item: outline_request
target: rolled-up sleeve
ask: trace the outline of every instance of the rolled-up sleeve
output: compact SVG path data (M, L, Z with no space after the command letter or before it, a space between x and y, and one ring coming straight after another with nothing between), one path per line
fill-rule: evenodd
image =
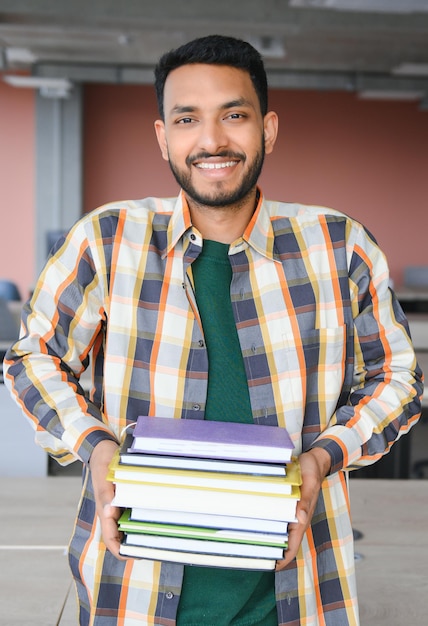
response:
M90 391L84 389L79 379L89 363L90 353L95 360L102 349L105 320L103 272L97 265L88 243L84 222L73 229L65 240L58 243L38 281L32 297L23 309L21 338L7 352L5 360L5 382L34 427L36 442L61 464L67 464L77 459L87 463L94 446L101 440L115 438L104 418L101 405L92 401Z
M371 464L388 452L395 441L412 427L420 417L423 388L423 374L417 362L406 318L394 294L389 288L388 269L384 255L367 232L362 227L351 249L349 271L354 322L354 340L353 383L348 402L336 410L327 429L322 432L312 446L326 448L332 459L332 472L342 469L351 469Z

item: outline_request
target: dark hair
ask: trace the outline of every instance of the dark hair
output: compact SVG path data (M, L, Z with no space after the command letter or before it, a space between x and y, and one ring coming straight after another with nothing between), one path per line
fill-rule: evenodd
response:
M210 64L231 66L248 72L258 97L263 117L267 112L267 81L265 69L261 55L253 46L246 42L232 37L217 35L211 35L193 40L179 47L164 54L160 59L155 69L155 85L158 107L161 118L164 119L164 108L163 103L165 82L169 73L175 69L188 64Z

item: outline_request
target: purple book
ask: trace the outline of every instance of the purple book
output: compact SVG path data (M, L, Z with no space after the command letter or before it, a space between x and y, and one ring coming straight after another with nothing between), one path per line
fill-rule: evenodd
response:
M133 432L133 442L129 452L205 458L211 458L284 464L290 461L294 447L291 439L286 429L280 427L243 423L139 416Z

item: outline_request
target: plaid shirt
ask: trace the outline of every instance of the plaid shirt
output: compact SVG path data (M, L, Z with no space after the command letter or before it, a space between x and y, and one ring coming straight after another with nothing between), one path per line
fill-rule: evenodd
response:
M96 517L90 475L86 466L94 446L104 438L120 439L123 428L140 414L203 420L207 387L208 365L204 336L194 297L191 266L204 243L192 223L182 194L178 199L148 199L107 205L83 217L72 229L65 242L59 243L40 277L31 302L24 308L22 337L9 351L6 361L6 381L34 426L36 441L63 465L79 457L86 467L83 492L69 554L80 602L80 623L103 626L174 625L183 571L182 565L141 560L117 561L103 546ZM369 464L381 457L398 437L407 432L419 417L422 375L416 363L404 316L388 286L388 269L383 255L366 229L342 213L324 208L266 201L261 197L256 211L243 236L229 247L232 269L231 298L247 375L254 422L281 425L289 430L298 452L319 445L331 453L332 473L325 479L314 516L296 560L285 570L275 575L279 625L358 625L352 534L344 473L340 470ZM93 388L86 394L80 380L91 356Z

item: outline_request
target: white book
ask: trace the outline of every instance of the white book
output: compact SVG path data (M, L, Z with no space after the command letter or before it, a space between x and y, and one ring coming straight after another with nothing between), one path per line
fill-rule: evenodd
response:
M285 521L295 521L296 507L300 492L299 487L293 487L292 495L263 494L250 492L232 491L225 491L216 489L176 486L155 485L142 483L115 482L115 496L112 502L113 506L125 508L141 507L150 502L151 507L159 509L179 511L183 510L194 513L225 514L240 517L261 517L267 519Z
M218 555L209 555L201 553L192 553L139 546L129 545L122 543L120 550L121 555L137 558L147 559L157 561L164 561L192 565L250 570L274 570L276 561L272 559Z
M233 461L204 458L156 455L140 453L120 452L120 464L147 467L152 467L193 470L231 473L255 475L276 476L286 476L286 465L274 464L238 461Z
M208 528L221 529L227 529L239 531L266 532L280 534L287 534L288 522L258 518L239 517L228 515L200 513L191 513L184 511L175 511L138 507L134 507L131 511L130 519L137 521L194 526L195 525Z
M126 544L135 545L169 550L208 554L217 554L233 556L241 556L272 559L279 559L283 558L284 547L262 545L231 542L226 542L200 539L141 534L142 533L127 533L126 534Z

